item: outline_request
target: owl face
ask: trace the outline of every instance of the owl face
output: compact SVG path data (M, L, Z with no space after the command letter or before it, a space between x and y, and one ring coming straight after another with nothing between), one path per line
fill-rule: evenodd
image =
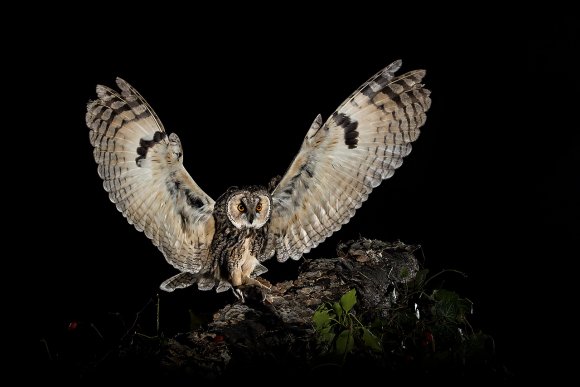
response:
M253 228L256 229L263 227L270 218L271 208L271 199L266 191L259 191L255 192L243 190L232 193L229 198L226 205L227 213L228 218L236 228L241 229Z

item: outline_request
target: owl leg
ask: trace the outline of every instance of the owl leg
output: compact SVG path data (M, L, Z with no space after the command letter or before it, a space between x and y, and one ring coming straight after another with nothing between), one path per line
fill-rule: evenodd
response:
M244 285L256 286L257 287L269 290L271 290L271 286L269 286L261 282L256 279L252 278L248 276L246 276L242 278L242 280Z
M245 303L245 298L244 293L242 289L250 292L251 298L258 298L264 301L267 295L259 289L265 289L269 290L272 288L263 284L256 280L252 279L248 277L250 281L243 284L239 286L234 286L231 288L233 293L236 297L239 300L243 303ZM258 297L255 296L255 292L261 295ZM253 292L252 289L256 289Z
M249 270L245 272L241 270L235 270L232 274L230 283L235 287L239 286L244 285L254 286L264 288L270 290L270 287L261 283L261 282L255 279L250 277L252 270Z
M231 288L234 294L242 303L246 303L246 296L251 300L263 302L266 298L266 292L263 290L265 289L269 291L272 288L268 286L255 279L245 276L240 278L240 284Z

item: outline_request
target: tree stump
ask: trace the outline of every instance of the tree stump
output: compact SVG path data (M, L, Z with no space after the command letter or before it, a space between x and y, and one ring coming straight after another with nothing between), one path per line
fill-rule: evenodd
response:
M160 353L162 370L168 377L234 380L242 375L258 375L266 373L275 373L276 377L293 379L312 377L318 373L323 377L326 371L320 371L318 336L312 324L312 315L323 302L334 302L351 289L357 289L356 316L364 316L368 320L387 317L397 286L413 279L420 268L414 254L417 248L400 242L390 243L375 240L361 239L339 244L336 258L304 260L296 280L272 284L270 291L263 293L256 288L249 288L245 303L237 302L224 307L214 314L212 322L205 328L179 335L162 345ZM362 354L362 363L366 361ZM369 359L373 357L369 351Z

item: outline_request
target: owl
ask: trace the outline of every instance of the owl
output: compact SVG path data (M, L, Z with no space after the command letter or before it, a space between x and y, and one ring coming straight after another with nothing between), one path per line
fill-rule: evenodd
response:
M255 279L268 270L261 262L276 256L278 261L297 260L347 223L375 187L391 176L411 150L411 143L417 139L430 105L430 93L421 83L425 70L417 70L394 76L401 65L400 59L380 71L349 96L324 123L319 114L309 128L298 153L283 176L268 186L231 187L215 201L202 190L183 166L183 147L176 133L168 134L158 117L142 96L124 80L117 78L118 91L99 85L96 89L98 98L87 105L86 121L99 173L110 199L127 220L146 235L179 273L162 283L161 290L170 291L196 284L199 289L221 292L231 289L243 300L243 286L266 286Z

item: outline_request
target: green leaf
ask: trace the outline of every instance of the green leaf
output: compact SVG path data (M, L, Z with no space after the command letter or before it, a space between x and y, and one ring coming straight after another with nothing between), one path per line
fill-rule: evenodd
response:
M351 331L347 329L341 332L336 340L336 350L337 354L342 355L347 354L345 353L351 352L354 345L354 338L352 335Z
M470 312L472 304L469 300L462 298L455 292L443 289L433 290L433 298L436 302L432 307L432 311L434 315L445 320L458 322L459 323L463 322L466 314Z
M379 341L377 337L365 327L362 328L363 332L363 340L366 346L378 352L382 351L382 349Z
M341 318L343 311L343 310L341 306L338 302L334 302L333 305L334 312L335 312L340 322L341 320L342 322Z
M417 286L421 286L424 282L429 272L429 269L424 269L422 270L421 270L416 273L414 281Z
M459 298L458 294L452 291L451 291L444 289L437 289L433 291L433 293L434 299L438 301L451 302L458 302Z
M330 319L329 310L325 309L320 309L320 308L315 311L315 312L312 318L313 321L315 325L316 331L320 331L324 328L330 325Z
M191 330L195 330L199 328L203 325L203 321L202 318L197 315L190 309L188 310L189 314L190 324L190 328Z
M357 302L356 297L356 289L352 289L346 293L342 296L340 300L340 304L346 313L348 313L353 307L356 303Z
M322 342L326 342L327 344L331 344L335 337L335 333L333 331L332 326L329 326L325 328L321 330L320 329L319 335L320 339Z

